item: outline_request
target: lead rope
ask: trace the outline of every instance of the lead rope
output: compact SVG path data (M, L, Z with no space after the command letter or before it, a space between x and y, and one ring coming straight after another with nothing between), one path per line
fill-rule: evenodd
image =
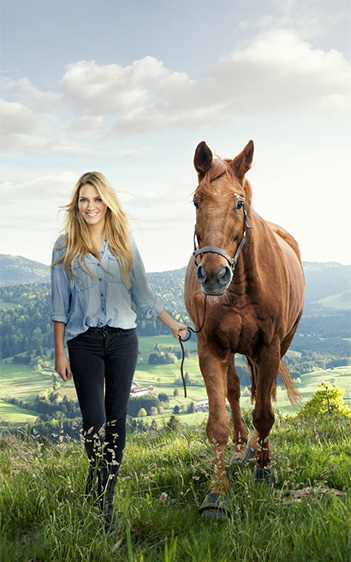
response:
M187 331L190 332L188 336L182 340L180 336L179 338L179 342L181 347L182 356L180 369L182 381L183 383L184 393L184 397L187 398L187 393L186 386L183 369L184 361L185 357L185 353L184 349L183 342L187 342L191 337L191 333L197 334L201 332L204 326L206 315L206 311L207 295L205 295L204 308L203 320L201 326L198 330L194 330L193 328L189 327L187 327Z

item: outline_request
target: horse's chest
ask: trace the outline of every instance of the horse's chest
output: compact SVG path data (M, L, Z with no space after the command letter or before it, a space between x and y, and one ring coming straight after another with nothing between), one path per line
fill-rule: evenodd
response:
M248 354L260 341L262 344L265 339L265 332L270 331L268 326L263 326L261 321L257 316L253 310L247 309L243 312L233 310L229 313L224 311L219 317L216 322L212 322L207 334L208 339L215 341L222 347L229 348L232 353Z

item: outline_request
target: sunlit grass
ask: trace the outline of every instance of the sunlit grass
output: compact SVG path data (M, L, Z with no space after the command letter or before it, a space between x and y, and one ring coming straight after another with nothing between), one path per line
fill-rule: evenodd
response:
M278 421L272 433L273 460L279 475L278 489L253 482L251 467L229 467L232 446L228 446L227 457L230 486L227 499L232 514L227 521L201 519L197 509L210 484L212 459L204 428L181 429L177 433L164 429L129 436L123 464L117 486L115 503L119 518L119 529L109 537L100 526L98 509L82 499L87 465L82 444L70 441L53 443L24 435L20 439L5 434L0 451L1 561L103 561L126 560L154 562L161 560L190 561L302 561L326 560L343 562L350 556L351 490L351 422L330 417L317 420L291 419Z

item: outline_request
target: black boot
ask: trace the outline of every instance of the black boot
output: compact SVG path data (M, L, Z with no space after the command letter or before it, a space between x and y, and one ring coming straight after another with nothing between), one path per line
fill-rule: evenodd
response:
M99 483L99 495L100 511L101 511L106 532L110 532L116 530L118 526L117 516L114 508L113 501L114 492L117 478L117 475L110 473L106 466L99 467L98 479Z

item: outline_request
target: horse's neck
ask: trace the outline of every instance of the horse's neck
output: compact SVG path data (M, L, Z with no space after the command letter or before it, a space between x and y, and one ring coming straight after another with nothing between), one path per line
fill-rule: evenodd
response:
M262 218L254 212L248 222L251 228L247 232L247 236L246 241L236 266L233 279L233 288L236 293L246 292L248 283L252 287L257 286L258 289L260 277L259 272L260 266L260 256L263 250L261 245L267 243L265 234L266 228L265 224Z

